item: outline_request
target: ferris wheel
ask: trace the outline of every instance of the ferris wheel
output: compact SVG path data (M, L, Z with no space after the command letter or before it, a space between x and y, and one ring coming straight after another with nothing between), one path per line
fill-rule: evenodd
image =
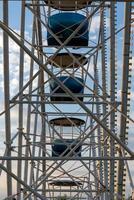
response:
M134 188L133 179L134 175L133 166L134 162L133 135L134 119L133 112L134 100L133 94L134 90L133 79L133 64L134 2L129 2L86 0L33 0L11 1L5 0L0 2L0 8L3 15L0 19L0 38L4 44L0 45L0 66L2 66L2 76L0 71L0 88L1 96L0 100L1 106L0 118L1 122L0 163L0 181L1 199L32 200L40 199L46 200L120 200L133 199Z

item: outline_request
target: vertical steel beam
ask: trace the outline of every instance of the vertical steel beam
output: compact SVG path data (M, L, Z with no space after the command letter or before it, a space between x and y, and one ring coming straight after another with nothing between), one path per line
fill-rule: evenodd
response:
M125 28L126 26L124 33L124 38L123 61L123 65L122 88L121 105L121 112L126 115L127 115L128 103L128 87L129 69L129 64L130 46L130 35L131 25L130 27L131 19L131 2L126 2L125 5ZM123 197L123 185L124 167L124 161L119 161L118 172L118 191L119 199L122 199ZM121 114L120 129L120 139L125 145L126 137L126 128L127 122L126 118L122 115ZM120 155L121 157L121 152Z
M94 90L97 95L99 95L100 91L99 84L99 75L97 67L98 60L98 56L99 52L97 51L95 56L94 54ZM98 156L102 157L102 152L101 150L102 146L101 142L102 130L100 126L98 126L97 131L97 136L98 140L97 138L98 146ZM98 168L100 182L103 183L103 179L104 177L103 178L104 173L103 175L104 170L103 163L101 160L99 163L99 170ZM97 104L96 105L96 110L98 118L100 119L101 105ZM101 38L101 34L102 20L101 15L100 18L100 27L98 39L98 45L100 42ZM98 196L97 194L96 200L97 199L104 199L104 193L102 193L102 194ZM99 102L100 101L98 96L97 97L96 95L95 100L98 104ZM100 189L102 186L103 185L100 185Z
M115 22L116 24L115 17L115 2L111 2L110 13L110 33L111 37L110 42L110 90L111 102L115 102L115 97L116 79L116 75L115 71L116 69L115 50ZM115 161L110 161L110 190L113 195L114 191L114 184L115 180L114 176L115 166ZM115 132L115 124L116 126L115 119L115 111L113 111L110 116L110 128L113 133ZM110 154L113 158L114 155L115 149L115 143L113 139L111 137L110 142ZM112 200L112 197L110 197L110 200Z
M98 155L99 156L101 157L102 156L101 149L102 148L101 145L102 147L101 141L101 137L102 133L101 128L102 127L98 126L97 130L98 150L97 148L98 152L97 151ZM94 62L94 74L95 80L98 84L99 82L99 77L97 67L97 59L98 55L96 55L96 58ZM98 168L99 178L100 180L103 184L103 165L101 160L99 163L99 170ZM101 107L98 103L96 106L96 110L98 118L100 118L100 113ZM94 89L96 94L99 94L99 88L95 83L94 85ZM97 97L96 96L95 101L99 103L99 98ZM103 199L104 194L102 194L100 198L101 199ZM101 184L100 187L101 189Z
M106 50L106 44L105 40L106 34L106 26L105 22L106 24L105 10L102 10L101 18L102 22L101 29L101 35L102 49L102 53L101 57L102 63L102 82L103 94L103 98L106 102L107 86L107 82L106 77L107 79L106 75L107 69ZM105 184L107 188L108 186L108 161L104 161L104 186ZM107 148L107 141L103 148L103 155L106 156L108 155ZM103 104L102 108L103 112L103 116L105 116L107 112L107 105L105 104ZM103 128L103 140L104 142L107 136L107 134L105 130ZM108 200L109 198L107 192L105 194L105 199ZM107 128L107 118L104 122L104 123Z
M32 142L35 143L36 141L36 137L37 125L38 121L38 117L37 114L38 116L37 112L35 115L34 122L33 134L34 134ZM35 17L33 20L32 35L32 43L33 47L35 43L35 34L36 30L35 23ZM32 185L32 181L34 181L34 169L32 164L31 163L30 172L30 177L29 184ZM31 79L33 75L33 69L34 71L33 65L34 67L34 62L31 58L30 61L30 74L29 79ZM35 145L33 145L32 147L32 151L31 153L33 157L35 154ZM32 89L32 82L29 87L29 93L31 93ZM31 112L31 106L32 105L28 105L30 106L28 109L29 109L28 112ZM32 46L31 52L34 54L34 49ZM39 98L37 95L37 100L38 102L38 98ZM27 122L28 124L28 121Z
M37 45L39 45L38 50L38 55L39 59L42 63L43 65L43 56L41 55L43 55L42 51L43 53L42 42L42 28L41 23L38 19L38 18L36 18L37 34ZM44 70L41 70L39 77L39 83L41 98L42 103L41 104L41 112L44 113L45 113L45 108L44 97L45 93L44 86ZM46 124L44 118L45 117L41 117L42 124L41 131L41 142L44 143L43 147L44 147L42 151L42 156L45 157L46 155ZM38 15L39 19L41 18L39 2L37 1L36 0L37 5L36 9L37 17ZM44 181L42 185L42 195L45 196L46 196L46 182ZM45 159L42 163L42 169L44 174L46 175L46 163Z
M11 156L11 134L10 117L10 110L8 110L8 109L10 105L10 96L9 79L9 41L8 36L5 31L4 33L3 31L3 57L4 75L4 88L5 94L4 92L5 106L5 111L6 109L5 116L5 126L6 140L7 152L7 156ZM8 0L4 0L3 3L3 21L8 27ZM8 196L12 195L12 180L10 175L8 173L7 176L7 194ZM7 161L7 169L10 173L11 171L11 161Z
M19 107L18 113L19 112L18 118L19 116L18 121L18 134L19 132L18 139L18 157L21 157L22 155L22 140L23 124L23 105L20 104ZM19 92L22 88L23 86L23 82L24 66L24 51L21 47L20 49L20 57L19 74ZM21 41L24 45L23 37L24 39L25 22L25 0L21 2ZM22 174L22 161L18 161L17 172L17 174L18 178L21 178ZM19 194L21 189L21 185L18 181L17 183L17 193ZM22 92L19 97L20 102L23 96ZM17 196L18 200L20 200L20 195Z

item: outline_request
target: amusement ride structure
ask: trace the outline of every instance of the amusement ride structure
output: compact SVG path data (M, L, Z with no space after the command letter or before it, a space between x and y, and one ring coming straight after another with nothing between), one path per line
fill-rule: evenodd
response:
M133 144L132 146L133 136L134 118L132 114L133 108L133 63L134 3L130 1L125 2L89 0L30 0L14 1L3 0L0 8L3 16L0 22L0 30L2 34L3 42L2 54L3 58L3 108L0 113L1 121L0 127L3 132L3 138L1 135L1 145L3 149L0 159L0 177L5 177L0 179L5 181L5 200L11 199L22 200L37 200L37 199L48 200L124 200L131 196L132 200L134 188L132 168L134 157ZM17 69L11 66L11 42L17 46L18 50L18 65ZM13 20L20 24L20 30L16 31L13 27L9 16L14 13L10 6L14 6L15 12ZM11 95L12 83L12 79L11 70L17 75L18 85ZM30 25L29 36L27 36L28 27L27 27L28 22ZM15 122L12 121L14 114Z

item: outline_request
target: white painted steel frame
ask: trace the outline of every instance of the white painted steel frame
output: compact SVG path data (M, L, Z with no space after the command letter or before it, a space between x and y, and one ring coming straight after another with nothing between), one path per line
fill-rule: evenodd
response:
M102 60L104 64L102 70L103 85L101 86L98 79L98 71L96 74L96 78L92 77L87 70L80 63L78 59L74 57L70 51L66 46L67 43L80 29L83 26L84 22L76 29L64 43L61 43L54 33L53 34L46 24L42 23L50 33L60 44L57 50L51 59L58 54L63 47L69 54L93 81L96 88L95 99L96 99L92 104L93 108L95 104L98 109L97 110L96 116L90 106L79 100L78 96L73 94L47 67L49 60L49 58L44 65L43 60L44 55L42 47L42 27L41 29L42 22L39 8L41 6L40 2L32 1L31 5L29 4L25 5L25 1L22 1L21 28L21 39L18 39L12 31L8 27L8 1L6 0L3 3L3 8L4 18L3 22L0 22L0 26L4 31L4 77L6 81L4 82L5 90L5 111L0 114L5 113L6 131L6 148L5 155L0 158L7 161L7 168L0 164L0 168L7 173L7 196L12 196L11 177L17 180L17 189L19 194L22 186L30 192L22 197L25 199L31 199L31 192L35 195L34 198L38 197L45 200L46 192L51 191L54 193L54 191L58 192L61 190L49 189L46 188L46 183L53 172L59 168L73 180L77 183L71 174L68 173L63 167L65 162L72 160L80 161L83 166L89 171L89 178L91 173L94 177L94 180L96 185L100 184L104 186L105 190L103 191L105 195L98 194L99 190L93 190L89 182L89 188L82 188L75 190L77 194L86 193L89 199L93 199L93 193L96 193L96 199L113 199L114 189L113 182L114 184L114 176L117 172L114 168L118 159L120 167L122 165L123 168L119 167L118 177L118 185L119 183L117 199L124 197L123 196L123 189L122 182L124 175L123 164L125 160L134 160L134 152L128 148L124 142L125 138L126 124L127 119L130 119L133 123L133 119L127 117L128 99L122 100L122 110L118 109L119 104L112 104L115 100L116 76L115 67L116 61L115 42L115 36L119 31L115 32L115 3L110 1L110 8L111 16L110 20L111 32L111 36L104 39L104 23L101 24L102 28L101 33L102 42L97 44L97 49L93 52L94 48L92 48L91 55L88 57L96 56L96 60L94 64L95 68L97 65L97 53L101 51L98 47L102 46ZM110 156L107 156L107 149L104 145L105 151L105 155L102 157L100 152L98 157L92 145L89 152L94 154L94 157L89 156L89 157L84 156L80 158L60 157L58 158L47 156L46 147L47 142L44 134L45 126L49 124L47 113L44 117L45 109L44 107L53 103L49 101L44 102L45 92L43 85L44 83L43 77L44 71L59 84L59 86L67 93L63 96L69 95L86 113L87 119L90 117L92 122L96 122L94 126L92 125L91 129L85 127L86 136L82 131L83 139L67 154L68 156L81 144L96 130L97 130L99 134L102 128L104 132L104 139L107 139L108 135L112 144L113 144L110 150ZM9 93L9 84L8 37L9 35L20 47L20 67L19 92L10 102ZM11 140L10 125L10 104L12 102L14 107L19 102L19 128L18 134L14 137L18 137L18 156L11 156L11 142L13 138ZM42 117L42 134L40 142L44 140L44 148L39 147L39 157L34 156L36 147L33 145L31 152L31 143L28 139L30 129L31 111L33 108L35 112L34 134L37 132L38 117ZM32 49L30 50L24 45L25 17L25 6L27 6L34 16L33 25L33 30ZM106 54L104 45L108 38L111 40L111 72L110 76L111 80L111 92L110 94L111 98L109 102L104 95L108 93L106 90L106 67L105 62ZM124 68L127 66L125 63L129 64L130 30L130 23L131 11L130 13L131 3L126 3L126 7L125 11L126 15L126 20L125 29L126 33L124 37ZM29 81L23 86L23 77L24 51L31 57L30 76ZM120 110L122 120L121 125L121 136L123 135L123 139L120 140L115 134L115 112ZM26 138L23 132L23 106L24 100L28 105L28 112ZM36 77L39 77L39 83L37 91L38 96L34 102L30 96L32 92L32 83ZM100 173L103 177L99 180L95 173L96 169L96 160L104 161L104 168L100 169ZM115 142L119 145L124 152L131 156L119 155L121 156L115 156L114 148ZM87 18L88 20L92 18L99 9L104 10L105 7L104 2L96 6ZM11 161L18 160L18 171L17 176L11 172ZM128 75L125 70L124 69L123 81L125 89L128 83ZM31 160L30 185L28 183L28 173L27 169L29 165L27 160ZM40 67L39 71L33 76L33 70L34 62L38 64ZM23 147L22 137L24 137L26 142L26 146L25 157L22 152L22 145ZM23 182L21 167L22 160L25 160L24 180ZM35 161L42 161L42 163L37 162L37 166L36 177L33 178ZM90 164L85 162L90 160L94 161L94 172L90 168ZM65 116L68 120L68 114L62 113L55 104L55 108L59 111L59 115ZM29 86L29 94L23 97L23 91ZM100 113L99 106L103 104L103 118L100 117ZM99 91L103 90L102 102L98 101L100 97ZM46 169L46 163L51 160L54 162ZM107 127L106 119L110 116L110 126ZM34 51L35 51L34 47L35 45L39 56L35 56ZM106 106L110 105L111 107L108 113L106 110ZM40 193L38 189L40 185L44 185ZM111 166L109 169L107 162L109 159ZM39 173L41 164L43 174ZM37 138L35 134L33 141L36 142ZM71 146L72 145L67 145L66 152ZM53 129L58 136L60 134L53 128ZM91 198L89 195L89 191L92 192ZM42 103L40 108L37 103ZM35 188L30 187L35 183ZM108 179L108 173L110 173L110 179ZM18 194L17 199L22 198ZM100 142L100 149L102 148L102 144ZM86 82L82 85L86 87ZM127 95L128 90L125 95L123 92L123 96ZM123 107L125 107L126 112L124 112ZM124 77L127 74L126 81ZM49 96L54 95L51 92ZM102 15L101 20L105 17ZM73 199L75 195L70 198ZM33 12L37 11L36 14ZM17 99L19 96L19 101Z

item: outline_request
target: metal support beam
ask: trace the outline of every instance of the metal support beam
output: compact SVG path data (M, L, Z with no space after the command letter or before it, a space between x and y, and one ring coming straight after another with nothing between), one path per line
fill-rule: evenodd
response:
M37 43L39 46L37 50L38 52L38 57L41 63L43 64L43 56L42 51L43 53L42 42L42 25L40 21L36 18L37 35ZM41 70L39 77L39 81L40 91L39 89L40 94L40 98L42 103L41 104L41 112L44 113L45 113L45 107L46 103L43 101L45 96L44 82L44 70ZM44 144L43 146L44 146L42 153L42 156L45 157L46 155L46 124L44 118L45 117L47 116L43 116L41 120L41 142L45 143ZM34 2L37 3L37 7L35 7L35 11L36 11L38 17L41 18L41 13L39 5L39 3L38 1ZM42 195L45 196L46 196L46 183L45 180L42 186ZM46 161L44 160L42 164L42 169L45 174L46 171Z
M122 94L121 98L122 98L121 102L122 102L121 106L121 110L123 114L127 115L128 111L128 93L129 85L128 87L129 69L129 64L130 46L130 33L131 25L130 27L131 19L131 2L127 2L125 5L125 25L126 27L124 31L124 41L123 58L123 70L122 81ZM119 163L118 170L118 195L120 196L119 199L121 200L123 197L123 186L124 168L124 161L120 161ZM125 117L123 116L121 116L120 127L120 141L125 144L126 140L126 134L127 121ZM121 157L121 154L120 155Z
M12 156L10 157L4 156L0 156L0 160L48 160L52 161L57 160L81 160L85 161L92 160L133 160L134 158L134 157L108 157L110 156L104 157L65 157L67 156L59 157L41 157L43 156L39 157L16 157Z
M19 132L18 139L18 157L21 157L22 155L22 147L21 149L22 141L23 124L23 104L20 104L18 110L19 115L18 116L18 134ZM24 66L24 51L21 47L20 50L20 56L19 79L19 92L23 87L23 82ZM21 31L21 41L24 45L24 39L23 41L24 37L25 23L25 1L26 0L22 1L21 8L21 29L20 27ZM17 175L20 179L22 175L22 164L21 160L18 161L17 171ZM20 183L18 181L17 184L17 191L18 195L20 193L21 187ZM23 96L23 94L22 93L19 97L19 100L21 100ZM21 198L20 195L17 196L17 200L21 200L19 199Z
M101 33L102 51L101 56L102 74L102 86L103 90L102 92L104 101L106 101L107 97L107 76L106 78L107 70L107 60L106 55L107 51L106 53L107 48L106 43L106 23L105 10L104 8L101 12L101 25L100 29ZM104 186L105 184L107 188L108 186L108 177L109 173L108 175L109 170L108 163L107 161L104 161ZM103 116L105 116L107 112L108 107L107 106L109 105L103 104L102 106L102 110ZM105 147L104 145L102 154L105 156L109 155L108 154L108 149L106 145ZM103 128L102 133L104 142L105 141L107 136L107 133ZM103 198L104 198L108 200L109 200L109 197L107 192L106 192ZM109 119L105 119L104 123L107 128L107 120Z
M115 30L116 22L116 6L115 2L111 2L110 13L110 32L111 36L110 43L110 91L111 101L114 101L115 103L116 95L116 61L115 54L116 56L115 47L115 41L116 43L115 37L116 37L115 33L116 29ZM114 178L115 172L115 163L116 162L112 161L110 163L110 181L109 186L110 184L110 189L111 193L114 193L114 188L115 176ZM116 127L115 119L115 115L116 111L115 110L111 113L110 118L110 128L115 134L115 125ZM115 142L111 137L110 141L111 145L110 150L110 154L113 158L114 157L115 151ZM109 198L112 200L112 197Z
M10 107L10 101L9 103L10 95L10 90L9 85L10 87L9 80L9 41L8 36L5 31L3 34L3 58L4 76L4 89L5 93L4 94L5 106L5 110L7 110L7 112L5 114L5 124L6 142L7 152L7 156L11 156L11 135L10 118L10 110L7 109ZM8 26L8 0L4 0L6 1L3 1L3 20L4 24ZM7 194L8 196L12 195L12 179L8 173L7 175ZM10 173L11 171L11 161L7 161L7 167L9 171Z

